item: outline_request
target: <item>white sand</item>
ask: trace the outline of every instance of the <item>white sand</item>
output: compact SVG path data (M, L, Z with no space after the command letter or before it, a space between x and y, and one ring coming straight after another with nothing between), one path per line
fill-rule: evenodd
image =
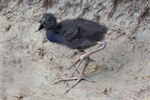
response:
M138 18L143 10L146 5L150 6L150 2L148 5L148 1L143 3L139 2L132 1L126 0L115 5L115 11L112 16L113 17L108 17L111 11L112 3L110 0L81 0L75 0L60 0L52 5L54 6L47 9L41 7L41 1L30 6L28 2L23 2L17 9L16 2L12 1L7 5L9 6L4 8L0 12L0 100L17 100L19 96L23 100L150 100L150 53L150 21L149 23L150 17L147 15L138 23ZM63 46L57 45L59 44L54 44L48 41L42 42L46 40L45 31L36 32L40 24L32 19L40 20L41 16L46 12L54 13L57 17L59 21L69 18L75 18L79 16L95 21L106 24L110 30L109 30L105 40L108 44L106 49L102 51L96 53L91 56L97 62L92 62L89 66L86 72L88 77L97 83L91 83L83 81L74 88L67 94L64 94L65 90L69 88L74 82L62 82L55 85L51 85L52 81L62 76L70 76L73 70L66 70L72 62L80 56L79 54L71 58L68 57L76 51ZM95 16L100 16L100 19L98 21ZM134 31L137 25L138 24L139 26L135 32ZM134 5L138 3L139 7Z

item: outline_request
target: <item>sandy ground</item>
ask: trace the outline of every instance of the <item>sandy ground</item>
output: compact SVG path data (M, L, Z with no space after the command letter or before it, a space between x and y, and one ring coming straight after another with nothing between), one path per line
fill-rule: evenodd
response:
M2 5L0 5L0 100L78 100L146 100L150 100L150 53L150 15L150 11L148 11L146 7L150 6L150 2L145 0L137 1L122 0L122 2L113 2L109 0L72 0L56 1L51 4L49 8L42 7L42 1L33 0L32 2L24 1L18 7L17 2L11 1L6 4L5 0L2 0ZM68 93L64 94L65 90L69 88L75 81L65 82L61 82L55 85L51 85L54 80L60 77L70 76L73 70L66 70L80 55L80 53L73 57L69 57L76 51L47 41L44 30L37 33L39 23L34 20L39 20L44 12L54 13L57 17L59 21L69 18L83 17L97 22L106 24L110 28L106 36L105 40L108 44L105 50L96 53L91 56L96 62L91 62L86 71L86 76L95 81L95 83L91 83L86 81L83 81L74 88ZM85 50L88 51L95 47Z

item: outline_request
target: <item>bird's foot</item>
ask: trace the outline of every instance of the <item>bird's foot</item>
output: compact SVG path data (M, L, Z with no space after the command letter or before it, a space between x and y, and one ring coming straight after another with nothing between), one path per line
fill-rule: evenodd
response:
M61 78L56 81L53 83L51 84L56 84L61 81L67 81L76 80L76 81L70 88L66 90L65 95L67 93L78 84L81 80L85 80L89 82L94 82L92 83L96 82L89 79L90 78L85 77L82 75L78 76L80 77L75 77L65 78Z

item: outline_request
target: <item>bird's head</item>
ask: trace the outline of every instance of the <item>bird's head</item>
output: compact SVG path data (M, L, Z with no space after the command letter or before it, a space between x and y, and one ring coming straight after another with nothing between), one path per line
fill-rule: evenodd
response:
M57 25L56 18L53 14L47 13L45 13L40 21L40 25L38 30L40 31L40 30L44 28L48 29L52 29L56 28Z

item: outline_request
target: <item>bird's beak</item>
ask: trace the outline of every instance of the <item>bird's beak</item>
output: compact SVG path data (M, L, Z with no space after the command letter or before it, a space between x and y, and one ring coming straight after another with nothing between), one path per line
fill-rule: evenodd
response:
M38 30L39 31L44 28L44 27L41 23Z
M38 31L39 31L45 27L43 26L45 22L45 19L43 19L40 21L40 25Z

